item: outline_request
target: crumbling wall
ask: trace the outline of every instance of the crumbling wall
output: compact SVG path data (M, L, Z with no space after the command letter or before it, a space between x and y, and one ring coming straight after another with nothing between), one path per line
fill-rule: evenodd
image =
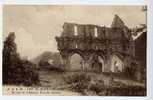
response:
M75 24L71 23L64 23L63 28L62 36L65 36L63 37L67 36L71 36L71 38L74 34L74 28Z
M68 23L64 23L63 28L62 36L66 36L71 37L75 36L75 32L76 31L77 31L77 35L76 36L81 37L95 37L95 27L97 30L97 37L101 37L101 38L105 36L104 32L105 34L105 30L104 26L103 28L99 26L89 24L85 25L84 23L84 25L82 24ZM76 30L75 29L76 26Z
M76 25L77 27L78 36L80 37L84 37L85 29L85 25Z

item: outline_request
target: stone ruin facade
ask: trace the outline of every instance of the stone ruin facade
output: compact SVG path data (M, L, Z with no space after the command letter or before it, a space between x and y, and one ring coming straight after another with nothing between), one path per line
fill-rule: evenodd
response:
M82 63L81 61L83 71L84 70L96 70L100 72L115 72L120 71L120 72L124 71L125 67L127 67L131 65L131 64L134 60L135 53L134 48L134 43L132 39L131 31L129 29L120 18L118 15L115 15L112 23L111 27L100 26L96 25L88 24L65 23L64 23L63 27L63 31L60 37L56 37L56 38L58 49L62 58L62 65L67 69L71 68L70 67L70 60L72 55L76 53L80 55L83 59ZM120 70L114 70L118 67L117 63L119 63L116 61L112 62L112 60L113 56L117 56L121 61L122 62ZM99 58L103 60L104 61L100 62Z

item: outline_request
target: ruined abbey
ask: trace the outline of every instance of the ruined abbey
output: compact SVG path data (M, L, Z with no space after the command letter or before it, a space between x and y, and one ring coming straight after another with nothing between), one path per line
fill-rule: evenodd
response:
M84 24L68 23L64 23L63 27L63 31L60 37L56 37L57 45L58 45L58 49L62 58L62 64L66 69L70 69L71 65L70 64L71 57L75 54L77 54L81 56L82 60L80 61L80 65L82 69L82 70L86 70L102 72L123 72L125 68L131 66L132 62L133 64L135 60L135 54L134 43L130 29L123 22L118 15L115 15L111 26L109 27L95 25L89 24Z

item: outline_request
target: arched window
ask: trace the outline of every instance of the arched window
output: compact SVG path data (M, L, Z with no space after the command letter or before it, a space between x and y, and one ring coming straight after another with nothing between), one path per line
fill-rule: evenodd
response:
M77 42L76 44L76 48L78 48Z
M122 72L124 67L124 64L122 60L116 55L112 55L111 58L111 71L114 72Z
M96 38L98 36L97 31L97 27L94 28L94 34Z
M77 36L78 35L77 26L75 24L74 29L74 35Z

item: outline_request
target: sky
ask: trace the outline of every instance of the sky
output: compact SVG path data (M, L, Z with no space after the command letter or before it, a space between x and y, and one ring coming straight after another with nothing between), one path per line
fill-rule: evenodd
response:
M91 6L68 5L63 5L65 6L59 5L9 5L5 5L3 8L3 41L8 36L9 32L15 32L16 37L15 41L17 45L17 51L20 53L21 57L26 57L29 59L31 59L35 57L45 51L48 51L57 52L57 44L55 38L55 36L60 36L64 22L69 22L81 24L92 24L110 27L110 24L111 26L114 15L116 14L124 21L125 25L129 27L129 28L133 28L141 24L146 24L146 13L142 11L142 6Z

